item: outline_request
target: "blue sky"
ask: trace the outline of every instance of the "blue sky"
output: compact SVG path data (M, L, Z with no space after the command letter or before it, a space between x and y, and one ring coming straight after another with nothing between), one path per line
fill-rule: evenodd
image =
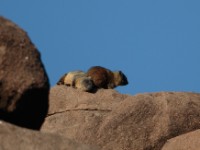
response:
M15 1L11 0L0 0L0 14L16 23L25 30L42 55L42 60L44 64L50 80L51 86L54 86L59 79L64 73L75 70L81 70L85 71L90 67L96 65L103 66L112 70L122 70L127 76L129 81L129 85L116 88L120 93L129 94L164 91L177 91L200 92L200 8L200 0L170 0L166 1L156 0L139 0L141 1L128 0L124 1L120 0L72 0L59 0L55 1L45 0L33 0L35 1L19 0Z

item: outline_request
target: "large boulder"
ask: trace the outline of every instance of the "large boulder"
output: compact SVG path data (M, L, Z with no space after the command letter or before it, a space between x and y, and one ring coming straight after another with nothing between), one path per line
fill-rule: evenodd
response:
M44 133L23 128L12 125L4 122L0 122L0 149L3 150L98 150L98 148L93 146L88 146L84 144L80 144L72 140L68 139L68 138L53 134L48 133Z
M42 131L56 133L86 144L97 144L104 150L114 149L119 150L123 149L130 150L160 150L166 141L181 134L189 132L200 128L200 94L195 93L173 92L164 92L140 94L133 96L120 94L115 91L110 89L106 90L100 89L94 94L81 91L70 87L60 86L55 86L50 91L50 105L48 114L42 127Z
M39 129L44 120L48 110L48 99L49 85L48 78L43 65L41 61L40 54L31 41L26 33L15 24L8 20L0 16L0 119L13 123L17 125L29 128L35 129Z
M179 136L171 139L167 141L165 145L163 146L162 150L199 150L200 148L200 130L195 130L197 131L193 131Z

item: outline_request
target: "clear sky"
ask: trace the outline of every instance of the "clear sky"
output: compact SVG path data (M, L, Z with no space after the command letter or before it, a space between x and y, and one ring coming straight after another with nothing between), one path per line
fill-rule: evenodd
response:
M42 60L44 64L50 80L51 86L54 86L59 79L64 73L75 70L80 70L87 71L88 68L95 65L103 66L112 70L120 70L125 73L129 81L129 85L116 88L120 93L129 94L163 91L177 91L200 92L200 0L151 0L123 0L49 0L0 0L0 15L10 19L25 30L42 55Z

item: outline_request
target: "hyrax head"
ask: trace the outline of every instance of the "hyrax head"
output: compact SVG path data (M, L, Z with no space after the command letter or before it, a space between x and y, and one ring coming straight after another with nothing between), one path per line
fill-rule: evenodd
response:
M119 85L123 85L121 86L126 85L128 84L128 82L127 77L125 75L122 71L116 71L118 72L114 72L115 80L115 84L116 86Z

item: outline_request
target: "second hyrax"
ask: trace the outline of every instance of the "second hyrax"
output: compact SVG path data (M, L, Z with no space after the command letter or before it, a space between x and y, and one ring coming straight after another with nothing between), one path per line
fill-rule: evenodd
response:
M89 92L93 90L94 89L94 85L92 80L90 76L89 78L83 71L71 71L73 72L69 72L63 75L57 83L57 85L63 85L70 86L75 88L80 89L83 91L85 91Z
M93 66L95 67L91 67L87 72L87 75L92 79L94 84L97 88L112 89L118 86L120 86L127 85L128 83L127 77L124 75L122 71L119 71L113 72L110 70L100 66Z

